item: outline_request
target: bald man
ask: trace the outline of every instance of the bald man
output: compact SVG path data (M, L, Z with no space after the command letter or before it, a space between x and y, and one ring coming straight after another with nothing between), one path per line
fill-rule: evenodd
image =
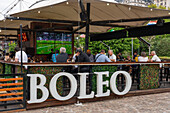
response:
M161 62L160 58L157 56L155 51L152 51L151 53L152 59L149 61L154 62Z

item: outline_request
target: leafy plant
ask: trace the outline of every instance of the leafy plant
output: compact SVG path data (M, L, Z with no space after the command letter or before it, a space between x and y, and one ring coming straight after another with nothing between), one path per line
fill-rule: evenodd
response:
M14 51L14 50L17 45L16 43L11 41L8 45L9 47L9 52Z

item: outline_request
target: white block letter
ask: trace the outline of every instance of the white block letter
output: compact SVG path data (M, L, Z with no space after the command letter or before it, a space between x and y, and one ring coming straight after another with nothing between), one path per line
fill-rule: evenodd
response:
M103 80L103 75L106 75L106 77L109 77L109 72L107 71L105 72L95 72L93 73L97 74L97 94L94 96L99 97L109 96L110 94L110 90L108 89L107 90L104 94L103 92L103 85L106 85L108 87L109 86L109 82L107 79L104 83Z
M72 74L64 72L60 72L62 73L59 73L55 75L54 76L51 80L50 83L49 88L52 95L55 99L62 101L67 100L73 97L76 92L77 88L77 82L75 78ZM60 76L64 76L68 77L68 78L70 81L71 85L70 92L67 96L63 97L58 94L56 87L56 83L59 77L62 77Z
M113 93L117 94L118 95L124 95L128 93L131 88L132 82L131 78L129 74L130 73L128 73L125 71L118 71L114 73L113 74L110 79L110 87ZM120 90L119 92L116 86L116 79L119 74L123 74L125 76L126 84L124 91L120 92Z
M28 103L39 103L43 102L48 98L49 94L48 89L44 86L46 82L46 77L44 75L40 74L28 74L26 75L30 77L30 101L29 99ZM39 99L37 99L37 89L40 89L42 92L42 97ZM40 83L38 86L37 83L37 78L40 78Z
M90 98L94 98L94 93L92 90L91 94L87 95L86 92L86 75L89 75L89 73L78 73L80 76L80 97L79 95L78 99L85 99Z

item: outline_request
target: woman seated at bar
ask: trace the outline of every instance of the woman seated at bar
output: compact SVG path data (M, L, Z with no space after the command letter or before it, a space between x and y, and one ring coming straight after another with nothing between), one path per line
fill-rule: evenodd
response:
M141 56L139 58L138 56L138 61L141 62L147 62L148 61L148 57L147 57L145 52L141 52Z
M56 59L56 63L57 62L63 63L61 62L67 62L69 58L68 54L66 52L66 48L62 47L60 49L60 53L62 54L57 55Z
M52 56L52 61L55 62L56 62L56 58L59 53L59 50L56 50L54 54Z

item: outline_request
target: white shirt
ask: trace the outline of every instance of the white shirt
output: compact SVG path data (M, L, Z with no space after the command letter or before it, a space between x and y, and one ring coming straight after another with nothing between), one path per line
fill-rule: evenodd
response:
M22 52L22 57L23 63L27 63L28 62L28 58L26 53L23 51ZM17 53L16 51L15 58L17 58L20 63L21 61L21 51L18 51Z
M161 62L160 58L156 55L154 55L151 60L158 62Z
M144 57L140 56L139 58L138 56L138 61L141 62L147 62L148 61L148 57Z
M111 57L109 54L109 59L114 59L116 63L116 55L112 54Z

